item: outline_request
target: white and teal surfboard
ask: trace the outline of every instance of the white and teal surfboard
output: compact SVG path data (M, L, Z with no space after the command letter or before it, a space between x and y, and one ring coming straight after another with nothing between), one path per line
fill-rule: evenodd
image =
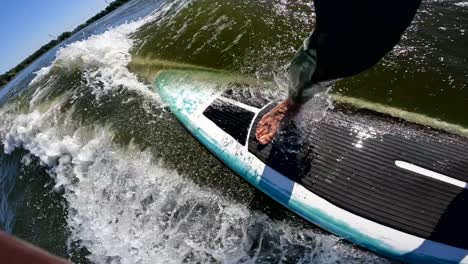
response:
M244 90L253 83L242 78L213 72L168 70L159 73L153 85L175 116L192 135L230 168L254 186L300 216L332 233L378 253L408 262L421 263L468 263L468 198L466 184L468 177L468 141L463 138L398 121L368 111L352 110L339 107L329 112L325 119L305 128L298 128L293 120L286 124L273 143L267 146L260 146L254 137L256 126L262 115L275 106L275 102ZM387 122L392 126L398 125L405 134L400 134L394 130L387 133L372 133L372 127Z

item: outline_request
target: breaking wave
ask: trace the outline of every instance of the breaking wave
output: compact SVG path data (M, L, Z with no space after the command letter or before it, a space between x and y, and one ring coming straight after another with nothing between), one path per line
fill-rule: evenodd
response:
M263 213L251 210L245 205L230 201L215 191L198 186L185 177L172 170L167 169L147 151L142 151L133 143L123 147L113 143L113 132L107 127L76 128L66 115L59 115L60 103L45 112L35 111L18 115L11 111L2 110L0 135L6 153L10 153L19 148L25 150L44 167L55 182L54 191L62 193L67 203L67 223L71 231L70 244L78 243L90 252L89 260L96 263L151 263L212 262L243 263L264 262L295 263L299 262L334 263L344 261L351 263L361 263L363 258L374 261L385 261L342 242L336 237L286 221L274 221Z

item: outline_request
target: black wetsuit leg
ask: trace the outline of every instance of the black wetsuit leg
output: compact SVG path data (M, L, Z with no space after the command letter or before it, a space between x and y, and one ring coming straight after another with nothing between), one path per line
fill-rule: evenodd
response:
M314 95L314 83L348 77L361 72L373 66L398 43L402 35L411 22L422 0L315 0L316 20L316 27L313 33L299 50L293 59L289 69L290 83L289 93L291 98L296 101L304 101Z

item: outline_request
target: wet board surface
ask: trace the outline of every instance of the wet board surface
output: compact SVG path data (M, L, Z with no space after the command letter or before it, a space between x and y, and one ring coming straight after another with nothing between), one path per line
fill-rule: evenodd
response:
M338 106L328 112L322 120L305 122L294 117L286 119L274 141L267 145L260 145L255 138L255 130L262 116L274 107L278 101L250 93L239 93L235 91L240 85L237 80L228 80L221 84L213 84L205 75L198 77L194 74L170 72L159 74L155 84L164 100L184 126L203 144L228 166L255 186L301 216L329 231L377 252L410 262L442 261L451 263L466 262L468 245L468 197L466 183L468 179L468 140L462 137L420 126L370 111L349 108Z

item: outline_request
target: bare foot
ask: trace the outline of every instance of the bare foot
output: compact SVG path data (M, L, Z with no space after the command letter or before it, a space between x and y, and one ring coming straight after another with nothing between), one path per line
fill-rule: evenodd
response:
M269 112L263 116L257 127L256 133L256 137L260 144L266 145L272 141L276 134L282 120L289 114L296 104L290 99L286 99L286 100L282 102L277 106Z

